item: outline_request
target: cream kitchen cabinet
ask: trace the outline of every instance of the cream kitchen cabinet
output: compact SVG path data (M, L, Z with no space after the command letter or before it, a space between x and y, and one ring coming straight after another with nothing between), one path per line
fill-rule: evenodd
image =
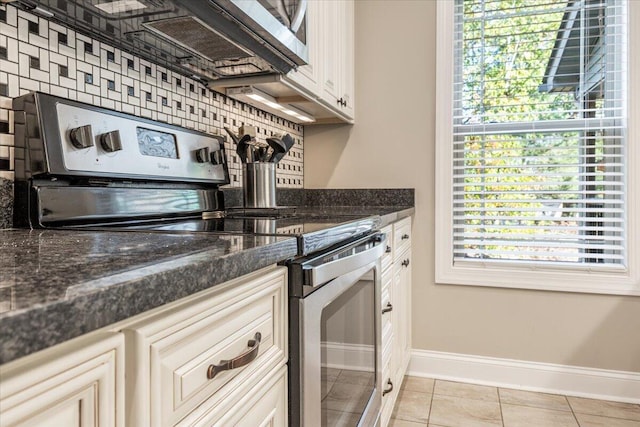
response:
M381 417L383 427L388 424L410 359L411 343L411 218L407 217L380 230L387 234L387 251L382 259L382 336L383 396Z
M395 313L394 321L397 326L397 347L398 355L397 360L399 364L396 366L397 372L396 378L401 381L407 369L410 360L411 344L411 291L412 283L411 260L411 218L408 217L394 224L394 241L396 242L394 248L394 294L399 308Z
M4 365L0 367L0 427L16 426L42 427L47 426L83 427L92 426L124 426L124 335L117 333L100 333L87 337L82 337Z
M261 425L287 426L287 270L275 265L241 277L51 348L0 366L0 427L27 426L77 426L122 427Z
M354 0L345 0L343 1L313 1L308 3L307 21L308 29L309 65L303 66L288 73L285 79L312 98L347 121L353 122L355 112L354 107Z
M249 394L257 399L254 408L256 415L267 421L273 412L273 419L286 420L286 387L271 390L272 383L266 384L262 379L275 377L276 384L287 361L287 317L286 268L276 267L248 275L176 304L142 320L124 327L126 355L127 424L132 426L225 425L226 420L241 420L248 407L244 404Z
M321 2L323 6L321 12L322 45L320 58L322 64L320 100L330 108L335 108L341 114L350 119L354 119L354 4L352 0L345 1L333 1Z
M354 0L341 0L339 1L311 1L307 2L306 29L307 43L309 55L308 65L301 66L285 75L276 74L226 79L211 82L212 88L225 94L226 89L251 86L271 96L280 104L296 108L314 117L317 124L332 123L353 123L355 115L354 58ZM243 102L254 103L251 99L242 98ZM253 103L258 108L265 108L264 105Z
M388 226L380 231L387 233L387 252L383 255L382 264L382 275L381 300L382 320L381 325L382 341L382 388L383 392L382 401L382 412L381 417L383 426L387 425L391 416L395 400L394 393L397 382L395 379L395 360L394 362L395 352L394 347L396 339L394 335L393 314L393 303L395 300L393 293L392 242L392 226Z
M239 386L235 393L240 399L235 400L229 399L205 414L198 417L188 417L178 425L185 426L207 426L268 427L283 427L288 425L287 388L287 366L282 366L276 370L259 377L255 383L251 382Z

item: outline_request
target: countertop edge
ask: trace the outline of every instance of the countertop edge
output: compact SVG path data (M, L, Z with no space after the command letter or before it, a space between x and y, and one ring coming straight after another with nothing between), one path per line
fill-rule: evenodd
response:
M384 227L394 222L398 221L407 217L413 216L415 213L415 207L403 207L399 210L391 213L380 215L381 219L381 223L380 227Z
M253 272L296 255L298 243L293 238L223 256L211 257L206 250L167 261L161 271L154 272L147 266L112 275L122 277L122 282L108 286L101 290L73 295L71 299L23 311L2 319L0 331L0 364L6 363L121 321L160 306L173 302ZM178 280L182 283L179 287L174 283Z

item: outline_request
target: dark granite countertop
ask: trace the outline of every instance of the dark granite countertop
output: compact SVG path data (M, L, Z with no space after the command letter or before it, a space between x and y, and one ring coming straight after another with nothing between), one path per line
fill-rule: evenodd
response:
M191 233L58 230L11 230L0 230L0 364L4 363L125 319L291 257L297 254L297 243L294 237L240 234ZM381 218L380 227L413 214L413 206L301 206L297 211L306 214L364 217L377 216Z
M254 271L295 255L297 251L296 239L288 237L240 235L216 235L211 233L179 234L144 232L67 231L57 230L14 230L0 230L0 364L108 325Z

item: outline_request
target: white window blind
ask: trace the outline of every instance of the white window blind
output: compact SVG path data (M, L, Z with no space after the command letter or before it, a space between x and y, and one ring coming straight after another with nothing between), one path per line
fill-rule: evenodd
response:
M620 269L626 262L625 240L626 50L626 5L624 0L456 0L454 14L453 199L453 263L495 262L558 263Z

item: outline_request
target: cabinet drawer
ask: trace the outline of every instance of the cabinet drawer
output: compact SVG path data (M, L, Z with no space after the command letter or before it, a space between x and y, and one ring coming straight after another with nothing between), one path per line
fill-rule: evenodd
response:
M381 275L381 291L384 292L386 288L390 293L393 275L393 269L388 269L390 270L384 270ZM387 303L383 301L383 305Z
M383 274L382 280L381 303L381 311L383 312L381 316L381 322L382 366L386 366L387 360L385 359L390 359L392 351L392 301L392 288L391 283L393 275L389 273L390 274Z
M111 427L124 425L124 361L123 348L124 340L121 334L102 333L97 335L80 339L55 347L3 366L0 370L0 426L98 426Z
M392 283L393 275L393 271L391 268L389 271L385 271L381 276L381 300L382 308L384 308L387 304L391 302Z
M136 425L168 426L176 423L207 399L219 400L253 375L260 366L275 366L286 359L286 269L279 268L260 277L252 277L220 294L214 294L184 308L179 308L125 331L128 340L135 344L137 350L134 362L138 371L149 372L148 377L139 378L150 390L148 399L141 399L136 405L143 414L135 418ZM218 371L217 367L243 354L245 361L232 369ZM130 393L137 393L131 388L141 385L131 383Z
M381 259L382 271L385 271L389 267L390 267L393 261L393 248L394 244L393 239L393 229L392 225L387 225L379 231L386 235L386 244L385 242L386 249Z
M177 425L181 427L194 426L214 426L218 427L233 426L241 427L268 426L287 426L287 370L285 364L262 375L254 382L244 385L236 390L233 396L220 404L209 407L207 402L200 408ZM209 410L203 411L206 407Z
M390 321L383 323L381 336L382 346L381 356L382 366L387 365L391 359L394 353L393 346L393 329L392 325Z
M381 426L388 426L393 410L395 401L394 395L394 391L386 393L382 397L381 420ZM393 385L394 390L395 388L395 384L393 384L392 371L391 363L383 363L382 376L382 390L385 391L390 389L389 380Z
M398 259L403 253L411 244L411 217L408 217L393 224L393 239L394 243L393 246L394 262L398 260Z
M384 427L388 426L390 421L393 410L393 402L391 398L386 395L383 399L382 404L381 417L381 421L380 426Z

